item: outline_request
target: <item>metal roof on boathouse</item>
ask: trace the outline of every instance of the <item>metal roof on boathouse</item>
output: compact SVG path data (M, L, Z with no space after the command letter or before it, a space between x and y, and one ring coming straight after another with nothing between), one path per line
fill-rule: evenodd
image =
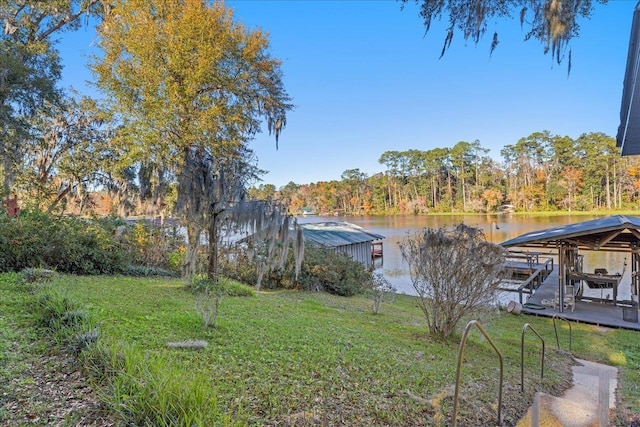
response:
M343 222L320 222L318 223L305 223L299 224L303 230L304 238L314 242L323 246L332 247L336 247L372 241L385 238L385 236L369 232L354 224Z
M357 225L345 222L318 222L314 223L303 223L299 224L303 231L303 235L305 242L311 242L324 247L331 248L337 251L346 253L354 259L363 263L368 269L372 264L372 242L376 240L384 239L385 236L367 231Z

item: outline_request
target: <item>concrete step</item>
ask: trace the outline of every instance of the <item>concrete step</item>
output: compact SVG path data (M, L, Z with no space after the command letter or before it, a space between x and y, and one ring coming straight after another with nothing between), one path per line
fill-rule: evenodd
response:
M573 377L573 385L561 398L541 393L536 394L539 411L537 417L534 413L536 402L529 410L526 416L518 422L517 427L541 426L548 427L606 427L609 422L609 409L615 408L615 392L617 385L617 368L592 362L575 359L580 364L572 367Z
M538 426L543 427L598 427L598 419L597 408L590 406L584 405L562 398L557 397L543 393L538 393L536 397L539 404ZM530 408L525 417L517 423L517 427L533 427L532 415L535 405Z

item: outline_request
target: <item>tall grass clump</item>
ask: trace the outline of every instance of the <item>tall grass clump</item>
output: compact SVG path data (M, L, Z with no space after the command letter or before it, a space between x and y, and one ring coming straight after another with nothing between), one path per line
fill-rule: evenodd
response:
M228 415L219 410L213 383L213 379L197 372L187 373L177 367L168 359L161 356L150 354L132 345L123 345L113 341L107 343L103 342L82 354L82 361L91 378L100 385L101 397L126 425L183 426L187 427L196 426L234 425Z
M35 291L31 306L36 326L44 330L49 337L56 344L78 353L97 341L100 333L91 320L87 312L83 311L79 303L73 300L64 292L46 284Z

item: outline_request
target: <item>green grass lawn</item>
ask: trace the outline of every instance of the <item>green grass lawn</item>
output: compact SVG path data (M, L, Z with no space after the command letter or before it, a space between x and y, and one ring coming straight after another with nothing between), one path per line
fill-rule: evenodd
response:
M59 276L49 286L61 290L84 309L101 332L98 347L88 351L83 360L98 382L103 398L115 408L119 416L140 423L182 425L339 425L437 425L450 419L459 341L445 342L430 339L424 318L413 297L398 295L393 302L384 303L380 314L374 316L370 300L364 297L344 298L321 293L287 291L258 293L252 297L224 297L216 327L205 329L194 305L195 298L178 279L137 279L126 277L87 277ZM571 360L566 352L555 351L555 337L550 319L510 315L493 309L477 316L504 356L505 376L502 414L506 425L514 425L531 402L535 390L558 394L566 387ZM617 365L620 369L618 405L639 413L640 333L605 329L579 324L573 326L573 353L576 357ZM467 425L487 423L496 417L498 362L489 343L473 330L465 350L459 418ZM7 315L21 311L16 307L27 304L16 282L0 275L0 324L5 329L0 334L0 363L8 357L4 344L11 336ZM540 344L534 334L526 334L525 393L520 393L520 335L525 322L530 323L546 340L545 377L540 379ZM204 340L209 344L204 350L169 349L167 341ZM567 349L568 327L559 323L562 348ZM166 417L151 415L155 411L172 413ZM0 364L0 376L6 375Z

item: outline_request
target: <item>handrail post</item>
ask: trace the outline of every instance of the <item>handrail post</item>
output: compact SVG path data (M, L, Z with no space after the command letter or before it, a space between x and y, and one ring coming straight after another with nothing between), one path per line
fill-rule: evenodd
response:
M500 372L499 379L498 408L497 406L498 425L502 424L501 410L503 377L503 359L502 355L488 335L477 320L471 320L465 327L461 340L457 363L456 378L452 417L452 426L456 427L459 391L462 359L467 338L472 326L476 326L478 329L487 340L497 354L499 359Z
M555 319L557 318L561 320L566 321L569 326L569 332L570 330L569 339L569 348L570 354L572 351L572 329L571 322L567 319L565 317L561 316L558 314L554 314L552 317L556 341L558 350L560 349L560 346L558 334Z
M525 333L528 328L539 338L542 343L541 371L541 378L543 378L544 372L545 341L538 333L529 323L525 323L522 329L521 338L521 392L524 392L524 353Z

